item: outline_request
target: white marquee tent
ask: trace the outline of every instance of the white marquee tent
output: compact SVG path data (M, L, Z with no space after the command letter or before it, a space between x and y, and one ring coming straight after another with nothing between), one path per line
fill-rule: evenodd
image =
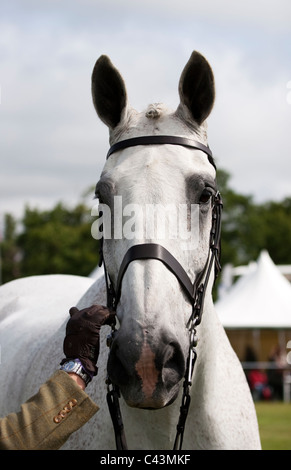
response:
M270 328L274 329L285 328L283 329L291 328L291 285L287 279L282 275L271 259L267 251L262 251L257 262L252 264L248 272L239 278L238 280L223 297L216 302L215 306L220 319L224 327L232 329L247 328Z

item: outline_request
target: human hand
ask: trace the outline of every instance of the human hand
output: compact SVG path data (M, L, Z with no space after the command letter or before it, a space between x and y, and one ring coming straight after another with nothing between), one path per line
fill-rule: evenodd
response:
M78 358L87 372L92 376L96 375L98 370L96 364L98 359L100 346L99 343L100 339L99 337L101 327L106 324L115 324L115 312L101 305L94 305L80 310L76 307L72 307L69 312L71 316L66 327L66 335L64 341L63 347L66 358L62 361L62 365L68 359L74 359Z

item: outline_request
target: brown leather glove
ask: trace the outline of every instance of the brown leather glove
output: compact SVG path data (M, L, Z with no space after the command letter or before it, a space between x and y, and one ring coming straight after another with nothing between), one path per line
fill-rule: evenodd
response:
M86 370L91 376L96 376L98 370L96 366L99 354L99 336L101 326L105 324L115 324L115 312L101 305L93 305L80 311L77 307L72 307L69 312L71 316L66 327L66 336L64 340L63 347L64 353L66 357L61 363L62 364L69 359L79 359Z

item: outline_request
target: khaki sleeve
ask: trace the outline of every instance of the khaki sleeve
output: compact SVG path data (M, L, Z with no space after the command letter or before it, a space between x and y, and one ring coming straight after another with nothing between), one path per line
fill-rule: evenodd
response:
M69 436L83 425L97 412L99 408L90 398L71 378L65 371L57 371L48 381L41 386L37 394L35 395L22 405L20 412L10 414L0 420L0 450L54 450L58 449L65 443Z

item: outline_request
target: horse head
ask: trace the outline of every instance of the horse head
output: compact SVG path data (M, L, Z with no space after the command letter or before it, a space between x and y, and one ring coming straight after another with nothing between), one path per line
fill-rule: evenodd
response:
M212 223L212 212L213 198L217 192L215 168L207 152L207 129L205 121L213 108L215 91L213 74L210 65L199 53L193 52L180 77L179 86L180 103L175 111L171 111L161 104L152 104L143 112L138 112L130 106L124 81L107 56L101 56L96 62L92 76L92 93L94 105L100 119L109 127L110 145L140 137L169 136L194 140L198 143L196 147L146 140L144 146L139 139L133 145L115 148L105 165L95 190L102 210L103 221L103 243L103 254L109 282L114 290L118 290L118 276L126 255L136 245L153 245L162 247L177 261L193 284L207 264ZM108 374L111 381L118 386L128 405L139 408L155 409L165 407L175 400L185 373L189 347L189 337L188 324L193 310L193 306L179 279L165 263L151 256L146 259L137 256L130 260L123 269L116 309L119 326L112 341L108 363Z

